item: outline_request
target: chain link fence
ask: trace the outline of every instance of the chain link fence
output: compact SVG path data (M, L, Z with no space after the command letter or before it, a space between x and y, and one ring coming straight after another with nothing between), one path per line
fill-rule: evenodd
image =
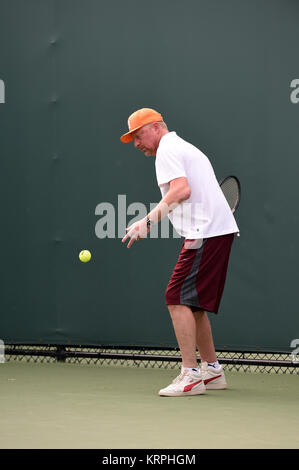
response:
M54 363L59 362L81 364L93 364L101 366L125 366L151 368L180 369L181 365L181 358L179 348L151 348L132 346L128 347L114 346L49 345L21 345L11 344L5 346L5 361L19 361L49 363ZM219 350L217 354L218 359L226 371L232 371L255 372L274 373L286 373L299 375L299 360L294 359L289 352L237 351ZM197 361L201 362L199 356Z

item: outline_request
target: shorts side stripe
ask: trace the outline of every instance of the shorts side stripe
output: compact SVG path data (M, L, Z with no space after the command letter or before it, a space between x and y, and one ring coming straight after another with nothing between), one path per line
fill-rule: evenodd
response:
M204 246L206 242L204 239L202 246L198 249L195 257L193 263L192 267L189 273L186 277L182 285L180 295L180 300L182 305L194 302L195 305L199 305L199 303L196 285L197 281L197 275L201 260Z

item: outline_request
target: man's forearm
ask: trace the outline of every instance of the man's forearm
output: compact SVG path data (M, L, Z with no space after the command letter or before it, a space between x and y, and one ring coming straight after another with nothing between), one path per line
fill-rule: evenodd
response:
M184 194L169 190L167 193L158 204L147 216L153 223L157 223L166 216L172 211L184 200L188 198Z
M127 248L130 248L135 241L145 238L150 230L149 225L146 220L148 217L152 222L153 224L157 223L172 211L183 201L190 197L190 190L186 186L182 189L170 189L167 193L159 203L147 216L126 229L128 232L122 240L123 244L129 237L130 239Z

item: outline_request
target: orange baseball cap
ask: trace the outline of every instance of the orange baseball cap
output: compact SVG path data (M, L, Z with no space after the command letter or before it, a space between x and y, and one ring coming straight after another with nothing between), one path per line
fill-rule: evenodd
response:
M120 140L124 143L131 142L133 140L132 133L136 131L145 125L155 122L162 122L163 120L161 114L154 110L149 108L143 108L138 110L129 116L128 121L129 132L121 136Z

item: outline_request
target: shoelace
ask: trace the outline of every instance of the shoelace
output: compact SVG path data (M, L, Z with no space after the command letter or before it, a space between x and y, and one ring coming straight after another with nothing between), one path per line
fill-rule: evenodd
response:
M172 383L175 384L179 383L183 378L187 375L188 371L183 371L179 376L174 379ZM190 377L188 381L189 383L193 383L195 379Z
M174 379L172 383L175 384L180 382L186 374L186 371L182 372L181 373L181 374Z

